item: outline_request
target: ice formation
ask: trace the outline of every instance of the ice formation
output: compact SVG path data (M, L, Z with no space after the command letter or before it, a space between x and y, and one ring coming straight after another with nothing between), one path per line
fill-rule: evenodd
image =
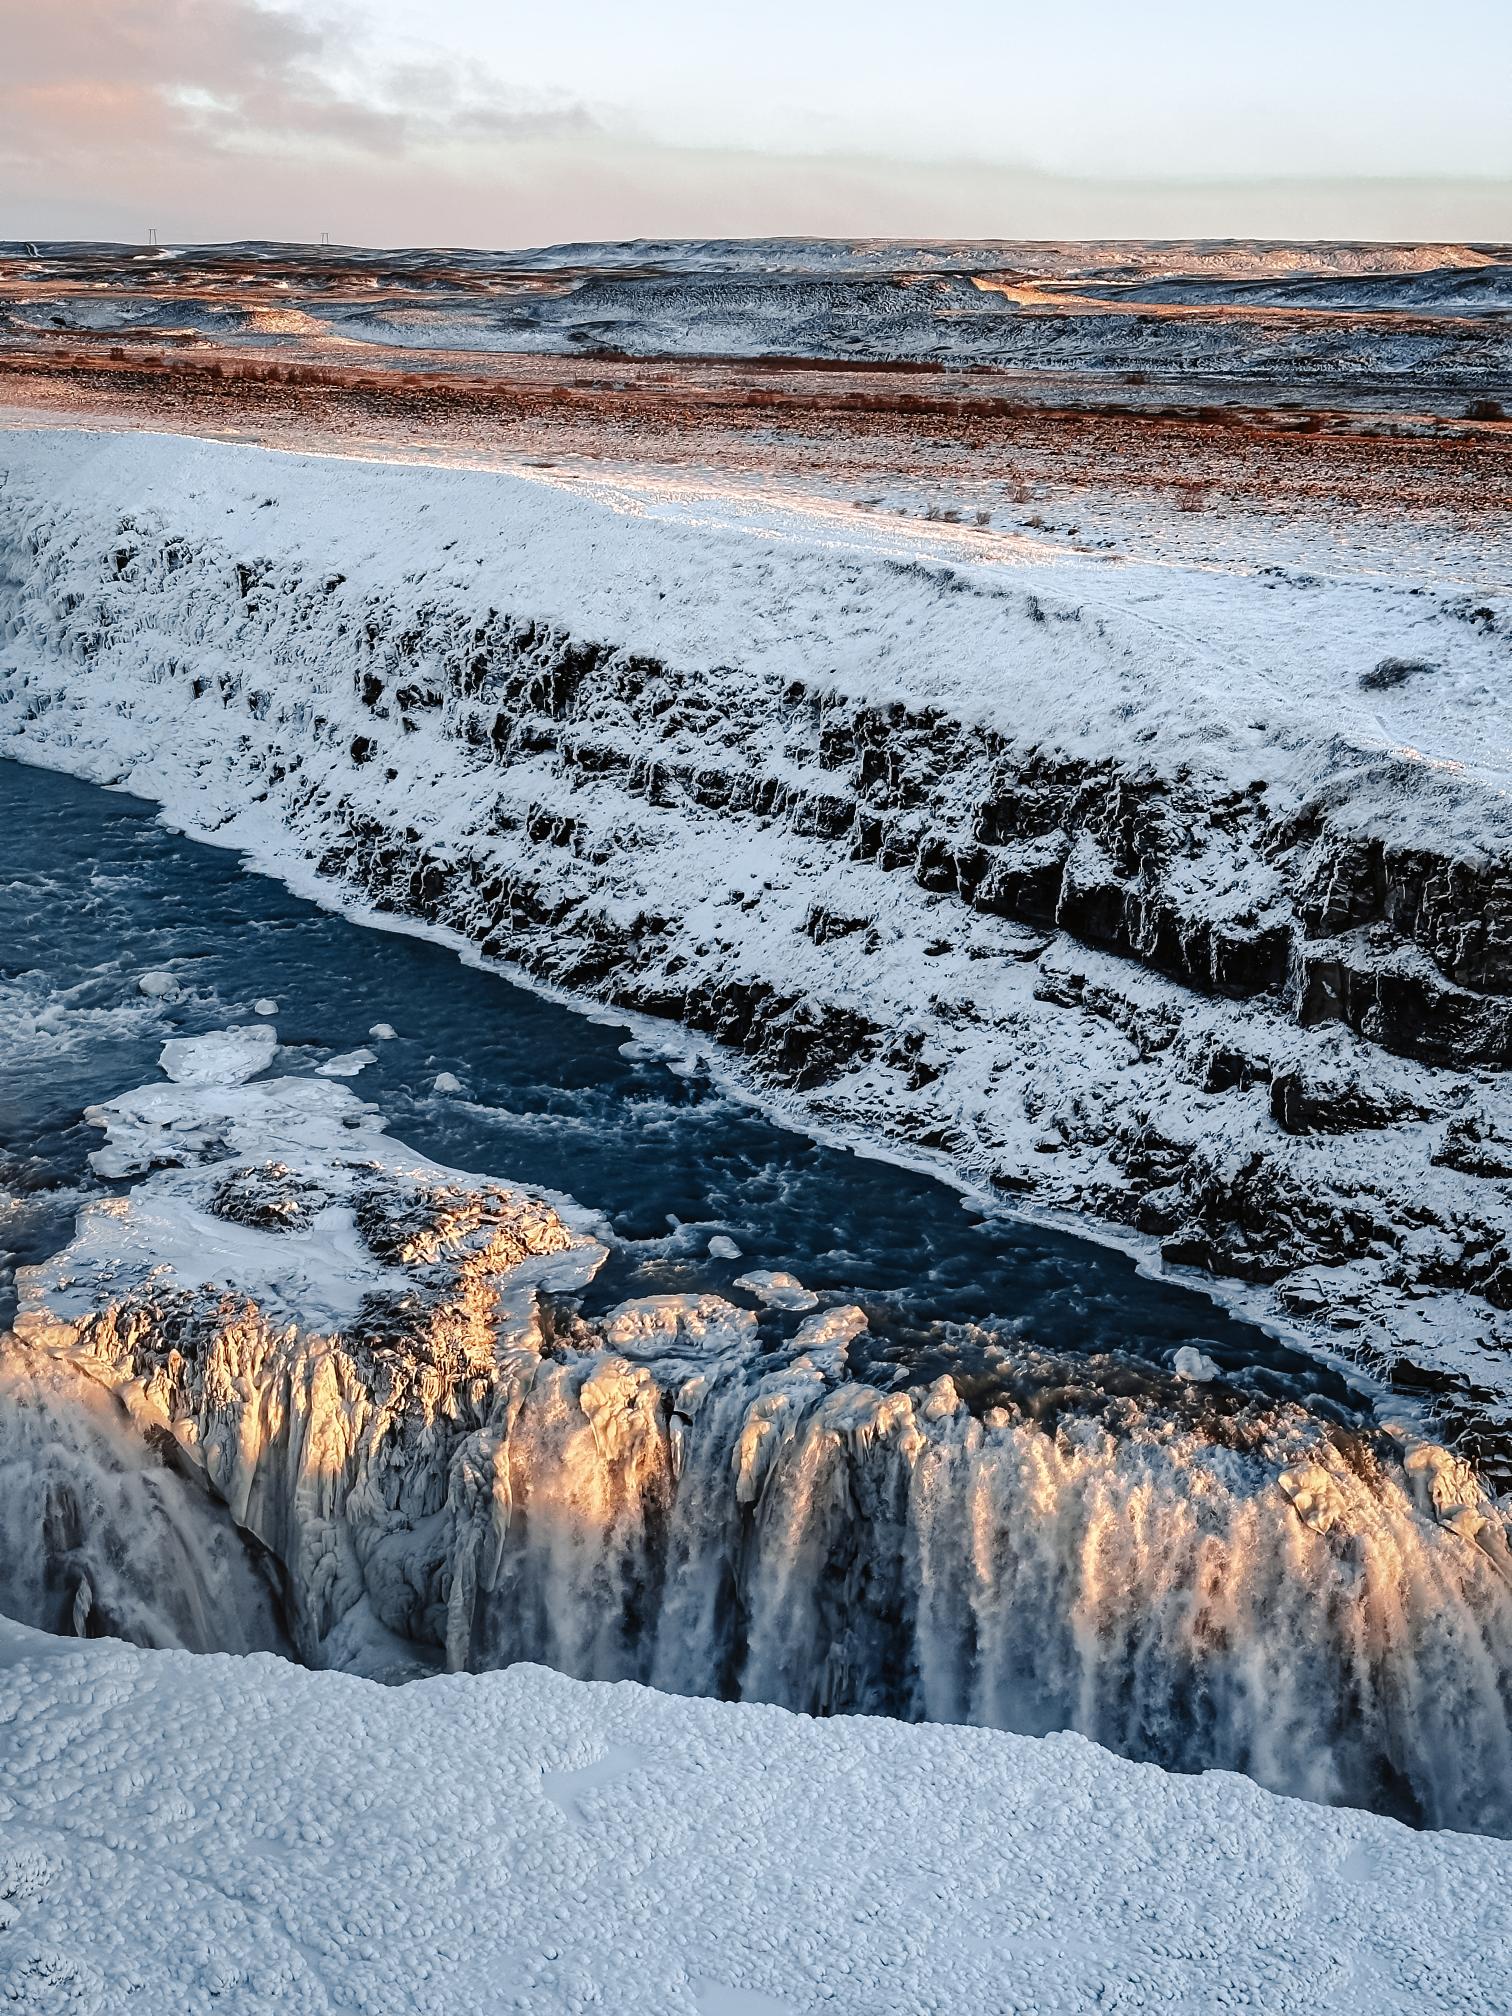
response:
M269 1024L237 1025L225 1030L198 1037L170 1039L163 1045L160 1062L169 1080L189 1086L240 1082L269 1067L278 1051L277 1030Z
M332 1057L317 1067L317 1075L328 1077L350 1078L358 1075L368 1066L376 1061L376 1052L366 1047L361 1047Z
M667 1691L1040 1732L1070 1726L1123 1753L1186 1767L1238 1768L1276 1789L1382 1805L1441 1824L1512 1830L1512 1604L1506 1522L1465 1464L1443 1451L1188 1380L1138 1398L1098 1366L1026 1352L1021 1378L969 1406L950 1378L888 1391L851 1376L847 1357L867 1318L851 1304L759 1316L712 1294L646 1296L589 1317L579 1302L605 1251L578 1207L433 1164L389 1138L373 1108L319 1075L244 1079L247 1045L208 1036L192 1051L193 1078L139 1089L92 1109L112 1172L140 1177L129 1193L87 1205L68 1250L22 1276L18 1337L28 1360L92 1382L186 1479L199 1479L278 1568L285 1620L304 1661L390 1676L541 1661L582 1679L641 1679Z
M733 1285L750 1293L767 1306L790 1311L801 1311L816 1308L818 1298L790 1273L770 1270L753 1270L736 1277Z
M1213 1360L1194 1346L1187 1345L1179 1348L1174 1355L1174 1368L1179 1376L1198 1382L1208 1382L1219 1376L1219 1369Z
M6 1336L0 1343L0 1614L50 1632L82 1637L120 1637L140 1645L206 1652L291 1651L279 1621L275 1565L264 1561L202 1481L173 1461L102 1383L47 1351L31 1351Z

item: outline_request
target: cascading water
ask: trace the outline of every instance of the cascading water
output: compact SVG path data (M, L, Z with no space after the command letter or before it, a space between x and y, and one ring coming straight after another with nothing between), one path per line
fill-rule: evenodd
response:
M809 1353L764 1374L735 1354L720 1368L673 1358L642 1368L601 1352L541 1368L513 1408L494 1465L508 1517L465 1655L473 1667L533 1658L587 1678L635 1678L669 1690L769 1701L812 1713L855 1711L987 1724L1032 1734L1070 1726L1120 1752L1180 1768L1231 1768L1303 1797L1377 1805L1436 1824L1512 1828L1512 1602L1506 1532L1461 1466L1428 1445L1403 1454L1384 1434L1328 1431L1298 1407L1227 1406L1206 1394L1157 1393L1109 1403L1089 1369L1038 1358L1033 1370L1061 1395L1055 1418L1038 1420L1011 1403L969 1412L948 1377L923 1390L886 1393L827 1374Z
M1083 1732L1117 1750L1180 1768L1233 1767L1285 1792L1371 1804L1429 1824L1512 1832L1512 1602L1505 1519L1463 1465L1409 1432L1394 1437L1337 1375L1109 1255L1021 1227L973 1225L940 1187L788 1137L600 1031L410 941L356 931L159 832L82 787L35 779L66 811L21 935L55 956L46 1022L47 1067L0 1117L22 1260L41 1260L83 1194L78 1237L31 1297L56 1323L0 1350L0 1608L29 1622L206 1649L271 1649L390 1676L532 1658L576 1674L789 1705ZM222 1090L157 1085L106 1116L153 1145L106 1174L180 1162L112 1198L84 1158L101 1140L78 1110L152 1071L161 1039L246 1014L262 993L310 1003L306 1031L281 1016L286 1076ZM576 1188L611 1207L607 1255L577 1219L519 1201L398 1147L319 1066L384 1023L411 1020L425 1037L374 1038L362 1083L446 1159ZM740 1306L739 1274L752 1263L799 1270L821 1303L815 1313ZM75 837L106 868L75 912L55 869ZM171 963L179 996L140 993L137 973ZM440 1066L466 1077L470 1098L425 1093ZM716 1228L745 1258L708 1255Z
M66 1636L119 1637L144 1646L207 1652L277 1652L291 1657L275 1590L258 1550L235 1526L219 1503L135 1427L119 1404L80 1372L2 1337L0 1358L0 1612L20 1622Z

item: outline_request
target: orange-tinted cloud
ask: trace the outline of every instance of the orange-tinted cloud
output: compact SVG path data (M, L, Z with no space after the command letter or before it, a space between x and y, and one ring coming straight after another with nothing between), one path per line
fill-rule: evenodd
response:
M284 150L393 159L433 147L581 132L590 122L581 106L535 100L490 78L435 64L385 70L366 58L359 18L295 13L261 0L53 0L0 0L0 173L44 189L86 188L92 176L118 169L134 184L142 158L174 161L186 169L221 156Z

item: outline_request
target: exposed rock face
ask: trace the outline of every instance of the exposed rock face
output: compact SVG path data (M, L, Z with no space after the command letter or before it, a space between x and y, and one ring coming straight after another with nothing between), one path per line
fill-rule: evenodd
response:
M1478 1423L1484 1459L1505 1425L1512 1206L1494 1159L1462 1144L1512 1138L1512 817L1474 778L1285 712L1245 722L1210 692L1223 669L1186 663L1171 637L1133 630L1127 609L898 560L734 552L579 514L562 534L466 519L402 580L364 560L354 475L356 532L275 536L278 511L301 494L276 457L232 482L232 538L164 507L89 520L12 505L0 685L2 746L161 794L185 826L449 932L556 985L683 1022L733 1052L766 1087L829 1122L902 1139L1011 1194L1158 1237L1168 1259L1276 1289L1278 1304L1415 1388L1432 1383L1449 1424ZM1505 655L1495 610L1434 619ZM728 599L728 623L688 614L712 579ZM193 470L216 498L227 476L202 448ZM268 484L266 515L236 485Z
M1073 1725L1118 1750L1184 1767L1227 1765L1294 1792L1379 1805L1440 1824L1512 1829L1503 1793L1512 1779L1512 1567L1507 1523L1467 1464L1441 1448L1229 1387L1209 1364L1169 1379L1107 1360L1053 1360L1030 1345L969 1407L950 1377L886 1392L849 1375L846 1352L867 1319L851 1305L822 1307L790 1276L750 1276L767 1317L716 1296L650 1296L586 1318L575 1299L605 1254L577 1206L431 1165L386 1137L371 1108L315 1077L214 1086L200 1062L237 1053L215 1036L184 1062L185 1082L133 1092L91 1112L108 1134L104 1168L148 1173L129 1194L87 1206L70 1249L22 1277L23 1310L6 1352L101 1390L276 1559L292 1639L305 1661L388 1675L539 1660L585 1678L635 1678L675 1691L1040 1730Z

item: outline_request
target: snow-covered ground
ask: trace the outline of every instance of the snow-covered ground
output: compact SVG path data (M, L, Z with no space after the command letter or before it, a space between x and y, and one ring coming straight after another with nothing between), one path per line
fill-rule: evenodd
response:
M354 248L182 247L168 258L143 260L124 248L44 246L37 257L11 255L0 278L0 340L77 332L196 334L229 343L278 337L329 355L356 346L403 350L584 355L869 358L1114 374L1147 369L1177 379L1218 373L1287 387L1409 380L1465 387L1504 386L1510 363L1504 311L1512 290L1507 247L1456 245L1269 245L1252 243L854 243L772 239L562 246L521 253L361 251Z
M1339 2016L1488 2016L1503 2005L1512 1961L1512 1847L1284 1801L1226 1773L1184 1778L1116 1760L1075 1736L1038 1739L859 1719L816 1722L778 1710L672 1699L630 1684L586 1685L534 1667L418 1683L396 1692L338 1674L311 1675L264 1656L237 1660L66 1643L0 1623L0 1988L26 2016L282 2015L469 2016L602 2010L635 2016L971 2016L1158 2008L1187 2015L1307 2008Z
M490 601L590 640L692 666L718 667L734 652L750 681L823 677L866 701L934 705L1026 740L1051 736L1065 753L1103 752L1118 736L1163 765L1195 764L1217 784L1277 783L1280 764L1313 765L1307 784L1319 785L1342 737L1359 759L1386 757L1463 769L1503 787L1512 775L1512 590L1433 588L1437 567L1412 566L1410 546L1339 574L1213 558L1087 553L1030 532L994 532L855 512L848 500L613 471L519 468L508 474L399 463L297 457L196 440L16 428L0 434L6 542L70 540L73 564L33 585L12 556L16 586L105 595L98 614L127 622L134 590L158 625L191 621L206 652L220 650L248 612L205 605L197 545L257 565L260 613L282 626L301 616L314 640L361 597L382 608L440 600L481 617ZM326 590L331 606L278 607L278 569L310 574L339 557L346 572ZM1360 685L1388 655L1422 666L1392 683ZM105 549L122 554L103 585L94 572ZM1504 818L1493 801L1480 815L1498 841ZM142 541L173 543L165 565Z

